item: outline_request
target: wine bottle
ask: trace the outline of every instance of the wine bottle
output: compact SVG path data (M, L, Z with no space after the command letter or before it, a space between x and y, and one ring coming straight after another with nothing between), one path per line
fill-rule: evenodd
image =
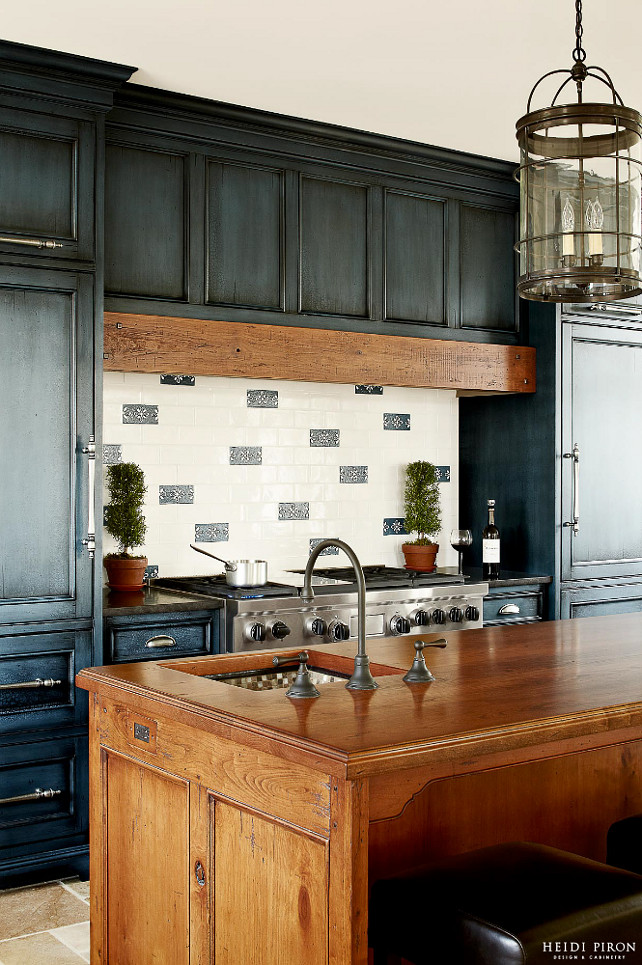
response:
M500 533L495 524L495 499L489 499L487 504L488 506L488 521L482 532L482 547L483 579L498 579L500 572Z

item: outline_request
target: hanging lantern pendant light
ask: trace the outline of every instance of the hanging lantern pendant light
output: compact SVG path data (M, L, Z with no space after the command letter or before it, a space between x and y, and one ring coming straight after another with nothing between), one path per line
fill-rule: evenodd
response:
M586 54L582 46L582 1L576 0L576 42L573 68L550 71L541 77L530 92L526 114L515 124L520 148L520 240L516 246L520 262L519 294L526 299L560 302L593 302L626 298L642 292L642 219L640 142L642 135L642 116L635 110L625 107L608 74L600 66L585 66ZM531 111L533 95L544 79L561 74L568 75L558 88L550 106ZM590 78L608 87L611 97L610 103L584 102L583 83ZM574 82L578 101L570 104L557 104L561 92Z

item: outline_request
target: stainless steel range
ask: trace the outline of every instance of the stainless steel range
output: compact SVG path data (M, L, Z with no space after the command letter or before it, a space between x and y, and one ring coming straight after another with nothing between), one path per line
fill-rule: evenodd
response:
M208 577L171 577L155 579L154 584L225 599L222 648L229 652L278 647L291 635L293 646L313 645L357 638L357 594L352 567L314 569L313 586L315 597L311 603L304 603L299 595L303 571L291 571L292 583L271 583L255 588L238 588L227 585L224 575ZM455 574L445 573L420 574L383 566L365 566L366 592L366 634L368 638L482 627L483 598L488 592L488 584L470 583Z

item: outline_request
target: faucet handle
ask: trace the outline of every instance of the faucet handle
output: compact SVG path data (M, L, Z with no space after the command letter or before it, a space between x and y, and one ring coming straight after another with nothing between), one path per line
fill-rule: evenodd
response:
M308 651L303 651L298 654L299 665L296 677L290 688L286 692L286 696L290 698L312 698L320 696L319 690L315 687L309 674L307 663L309 656Z
M415 653L415 657L412 665L409 671L404 675L403 680L409 683L426 683L435 679L434 676L427 667L423 654L424 647L429 647L446 648L447 642L443 637L430 643L418 638L414 641Z

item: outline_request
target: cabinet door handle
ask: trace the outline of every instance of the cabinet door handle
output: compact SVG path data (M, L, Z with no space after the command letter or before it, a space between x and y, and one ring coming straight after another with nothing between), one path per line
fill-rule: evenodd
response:
M576 442L571 452L564 453L563 458L573 460L572 516L572 520L563 522L563 527L572 527L573 535L576 536L579 532L579 448Z
M61 685L62 681L49 678L47 679L36 678L35 680L30 681L5 684L0 685L0 690L23 689L28 689L46 687L52 687Z
M176 640L172 637L168 635L158 635L147 639L145 646L148 648L160 648L176 646L177 644Z
M520 607L514 603L510 603L502 606L498 611L498 615L516 614L520 614Z
M95 520L94 494L95 492L95 468L96 452L95 437L92 433L89 437L88 445L80 451L88 456L88 511L87 536L83 538L82 543L88 550L89 557L93 559L95 555L96 545L95 535L96 531Z
M50 789L45 790L36 787L35 792L23 795L19 795L11 797L0 799L0 805L19 803L52 798L62 794L62 790L49 788Z
M642 313L642 307L637 305L623 306L613 304L595 303L590 306L590 312L607 312L611 314L633 315Z
M33 247L40 249L51 249L62 248L64 244L52 240L36 239L22 239L5 236L0 236L0 242Z

